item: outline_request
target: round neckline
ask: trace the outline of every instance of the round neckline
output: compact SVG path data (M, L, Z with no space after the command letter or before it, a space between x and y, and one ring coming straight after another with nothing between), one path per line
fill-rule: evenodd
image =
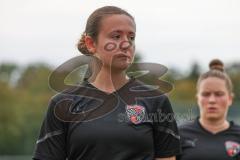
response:
M196 120L197 125L199 126L201 130L202 130L206 133L210 135L216 136L217 135L225 133L227 131L232 128L233 124L233 122L231 121L229 121L229 127L223 130L216 133L213 133L204 128L201 124L199 120L200 117L199 116Z
M94 89L104 94L104 95L111 96L109 95L114 95L120 92L130 85L133 81L134 82L135 79L134 78L130 78L126 83L116 90L110 93L108 92L106 92L98 88L92 84L87 80L86 81L89 86Z

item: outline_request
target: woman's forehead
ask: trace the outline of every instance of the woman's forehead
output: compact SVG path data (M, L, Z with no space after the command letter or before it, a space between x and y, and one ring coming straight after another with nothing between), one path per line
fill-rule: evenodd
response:
M201 81L200 84L200 89L215 90L226 90L226 84L224 80L216 77L211 77L207 78Z
M116 14L114 15L108 16L103 18L101 22L101 30L106 32L121 31L126 31L135 33L136 29L136 26L134 20L130 17L126 15L122 14Z

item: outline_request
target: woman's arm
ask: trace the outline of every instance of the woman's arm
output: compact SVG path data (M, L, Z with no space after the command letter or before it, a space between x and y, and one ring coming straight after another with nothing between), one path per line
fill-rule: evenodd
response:
M61 120L56 117L55 112L55 108L62 104L61 103L57 101L55 101L56 97L55 95L55 99L51 99L50 103L49 103L47 112L42 123L38 140L37 140L35 148L33 155L33 159L40 160L51 160L55 159L60 160L65 160L66 158L66 152L65 143L66 137L65 133L66 133L65 125L64 121Z
M156 105L158 106L157 114L160 115L159 112L163 115L167 116L158 120L153 122L153 134L154 138L155 160L176 160L176 155L178 155L181 153L180 138L176 121L174 117L175 116L170 116L173 117L169 119L167 115L175 115L174 114L169 100L167 96L163 96L159 97L158 102Z

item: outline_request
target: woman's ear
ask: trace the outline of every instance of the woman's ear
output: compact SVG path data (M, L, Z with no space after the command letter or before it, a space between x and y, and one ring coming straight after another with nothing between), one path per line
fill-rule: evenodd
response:
M200 96L198 94L200 93L196 93L195 95L195 99L198 100L198 96Z
M90 52L93 54L96 52L96 48L94 40L93 41L92 37L88 36L85 36L85 43L88 50Z
M231 106L233 102L234 97L234 93L230 93L229 96L229 106Z
M196 103L197 101L198 106L200 106L199 98L199 94L198 91L195 95Z

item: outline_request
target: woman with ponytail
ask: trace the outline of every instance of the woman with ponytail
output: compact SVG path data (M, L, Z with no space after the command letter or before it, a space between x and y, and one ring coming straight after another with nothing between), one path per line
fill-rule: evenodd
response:
M233 160L240 159L239 153L240 151L240 126L236 125L233 121L227 121L227 115L228 111L233 101L234 94L233 93L233 88L231 80L228 75L225 71L223 62L217 59L215 59L210 62L209 66L210 70L199 77L197 84L197 93L196 97L200 112L200 116L193 122L188 123L180 126L180 133L182 148L182 155L176 159L183 160Z
M133 17L127 12L118 7L110 6L105 6L94 11L90 16L87 21L86 27L78 44L78 48L81 53L99 60L94 62L90 68L90 77L85 77L85 81L78 87L54 96L49 105L48 110L42 125L34 154L34 159L41 160L144 160L174 160L176 155L180 153L180 140L176 123L174 119L170 121L152 121L144 118L153 113L155 116L160 109L165 115L173 114L172 108L167 96L145 85L139 80L133 78L127 75L126 71L133 61L135 52L135 43L136 25ZM146 93L149 89L149 97L146 97Z

